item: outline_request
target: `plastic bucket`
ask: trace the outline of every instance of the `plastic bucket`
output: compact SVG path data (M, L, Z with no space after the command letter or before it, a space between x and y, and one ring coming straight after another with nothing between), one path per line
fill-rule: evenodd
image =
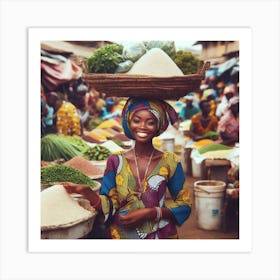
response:
M222 181L210 180L202 180L194 182L195 209L197 224L198 228L209 230L217 230L221 229L222 223L223 213L224 199L225 195L226 183Z

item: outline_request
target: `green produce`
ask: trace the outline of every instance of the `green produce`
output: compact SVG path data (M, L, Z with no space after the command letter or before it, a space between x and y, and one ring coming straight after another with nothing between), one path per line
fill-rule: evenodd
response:
M191 74L195 74L197 70L197 66L200 60L191 53L192 52L185 51L179 50L181 51L176 52L176 54L172 56L172 58L175 63L182 71L185 75Z
M87 59L87 63L88 69L90 73L114 73L120 63L124 61L123 57L122 56L123 46L118 44L110 44L102 47L94 51L92 56L88 57Z
M198 149L198 152L201 154L203 154L207 152L222 150L227 150L231 149L231 147L224 145L216 143L212 143L214 144L209 144L202 147Z
M98 126L103 122L100 118L94 118L90 120L86 125L87 130L91 131L92 130L96 128Z
M206 133L201 137L206 138L213 140L217 140L219 137L219 133L214 131L209 131Z
M72 143L76 145L82 149L80 150L84 150L88 148L89 146L83 139L83 138L77 135L72 135L74 136L63 136Z
M41 184L53 183L62 182L70 182L78 184L86 185L92 188L96 187L96 185L94 181L77 169L73 167L62 164L57 164L53 165L41 168Z
M159 48L163 50L167 55L171 57L175 55L176 51L175 42L173 41L144 41L144 44L148 51L154 48Z
M110 150L105 147L104 147L100 145L97 145L93 147L89 147L86 151L84 151L83 155L86 159L91 160L95 160L97 161L102 160L106 160L109 156L111 154Z
M80 156L83 150L81 147L75 144L70 142L65 136L62 136L54 134L49 134L41 138L41 160L44 161L53 161L59 159L63 159L68 160L76 156Z

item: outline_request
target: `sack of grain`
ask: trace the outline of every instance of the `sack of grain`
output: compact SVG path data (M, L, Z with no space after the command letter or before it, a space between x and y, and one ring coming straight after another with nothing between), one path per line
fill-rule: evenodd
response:
M140 75L163 76L183 76L184 74L183 73L175 63L164 51L159 48L153 48L145 53L140 59L135 62L133 66L126 74Z
M41 230L47 229L61 227L68 225L69 226L76 224L89 219L93 217L95 213L94 210L92 212L80 206L80 205L75 199L70 196L62 185L54 185L46 189L41 192Z

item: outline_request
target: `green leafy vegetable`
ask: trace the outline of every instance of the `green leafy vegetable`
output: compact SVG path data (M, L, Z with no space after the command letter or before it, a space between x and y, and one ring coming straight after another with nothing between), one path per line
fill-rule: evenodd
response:
M123 57L122 56L123 46L118 44L110 44L102 47L94 51L92 56L88 57L87 59L87 63L88 69L90 73L115 73L115 71L120 63L124 61Z
M41 168L41 183L44 184L49 183L66 182L70 182L78 184L86 185L92 188L96 187L96 185L94 181L77 169L73 167L62 164L56 164L54 165L53 165Z
M65 136L61 136L54 134L49 134L41 138L41 160L46 161L53 161L59 159L63 159L68 160L76 156L80 156L81 154L84 149L68 140Z

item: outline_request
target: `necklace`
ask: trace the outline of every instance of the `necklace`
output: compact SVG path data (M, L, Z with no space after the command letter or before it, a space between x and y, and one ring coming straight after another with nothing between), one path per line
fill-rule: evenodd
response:
M138 182L140 189L140 190L142 193L145 189L144 182L146 178L148 170L149 170L150 165L153 155L155 151L155 149L153 149L153 151L150 156L147 167L146 168L142 182L141 180L139 172L139 168L138 166L136 153L134 148L134 156L136 169Z

